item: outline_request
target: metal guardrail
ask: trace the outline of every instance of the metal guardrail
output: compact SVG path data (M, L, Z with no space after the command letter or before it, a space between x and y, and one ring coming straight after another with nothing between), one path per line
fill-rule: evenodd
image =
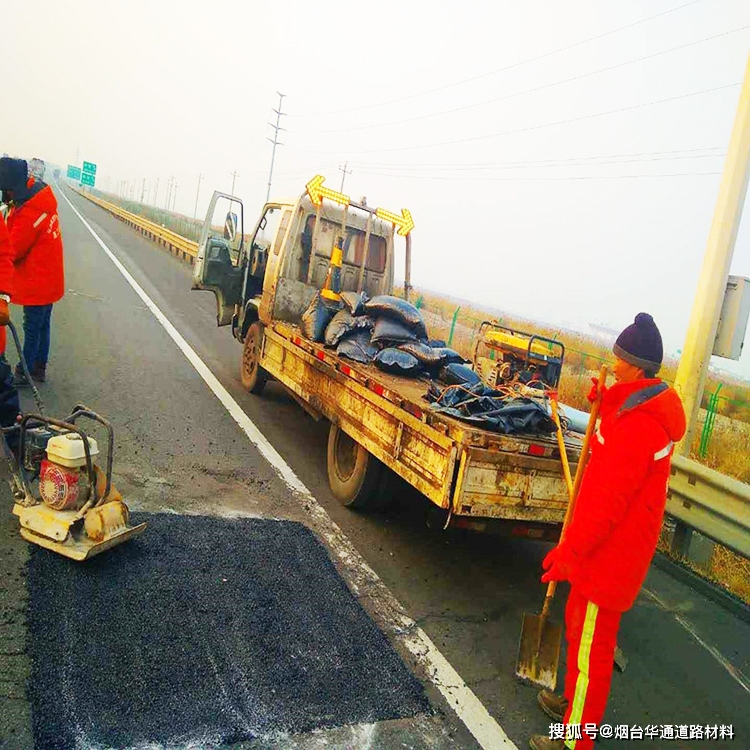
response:
M154 241L165 246L172 252L193 265L198 252L198 243L190 240L141 216L129 212L114 204L84 192L76 191L81 196L105 209L127 224L140 231Z
M746 558L750 558L750 486L682 456L672 456L672 474L666 508L666 512L681 524L694 529Z
M666 506L666 513L677 521L673 551L679 555L684 554L685 534L686 529L695 529L705 536L723 545L750 560L750 485L746 484L684 457L676 455L672 459L672 474ZM197 254L198 244L183 237L140 216L131 213L116 205L79 191L82 196L102 207L152 239L165 245L192 265Z

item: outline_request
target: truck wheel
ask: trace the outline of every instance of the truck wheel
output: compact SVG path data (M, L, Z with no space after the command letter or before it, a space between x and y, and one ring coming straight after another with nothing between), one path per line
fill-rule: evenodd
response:
M327 464L329 483L332 493L345 507L365 511L375 511L380 509L380 480L384 465L336 425L331 424L328 443Z
M261 323L257 321L250 325L245 337L241 362L241 379L244 389L260 396L268 379L268 375L259 364L262 332Z

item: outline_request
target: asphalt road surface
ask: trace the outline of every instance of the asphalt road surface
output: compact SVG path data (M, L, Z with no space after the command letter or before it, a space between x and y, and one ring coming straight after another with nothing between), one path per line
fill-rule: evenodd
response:
M384 515L368 516L343 509L328 491L325 467L327 424L311 420L277 384L269 384L261 398L244 393L238 378L240 347L227 329L216 329L214 296L190 290L190 268L83 198L65 190L71 202L288 465L314 497L295 492L264 457L63 198L58 199L66 254L66 297L55 307L48 381L41 390L49 414L61 415L81 401L110 418L116 429L115 483L133 508L145 512L237 518L269 518L301 522L315 533L353 594L424 688L431 707L412 701L408 711L379 715L364 722L354 714L320 721L321 732L282 713L268 731L236 738L248 747L475 748L492 736L497 747L526 747L529 734L548 731L549 721L536 707L534 690L515 681L514 672L522 613L539 611L543 597L539 564L549 545L431 529L425 524L425 502L404 490L396 507ZM654 568L637 603L623 618L619 641L629 660L626 672L614 676L606 722L615 725L732 725L734 741L602 740L599 747L750 747L750 625ZM43 569L36 560L27 568L28 548L13 534L15 519L5 513L1 519L0 634L7 645L0 653L0 723L0 735L8 747L31 747L46 716L34 716L35 654L55 659L55 650L28 646L45 632L27 632L37 615L34 577ZM198 570L226 556L234 535L217 533L193 554ZM501 734L477 732L477 704L502 727ZM127 649L114 650L108 670L126 672ZM51 586L65 590L72 584L59 564ZM131 605L148 619L150 598L135 599ZM561 619L565 590L561 591L554 614ZM221 641L224 631L219 620L211 636ZM132 711L125 691L118 710ZM234 544L229 554L242 557L248 551ZM263 565L264 557L252 556L246 564ZM85 637L97 642L95 623ZM400 663L390 662L390 674L398 674ZM461 677L447 671L441 655ZM63 691L60 702L77 700Z

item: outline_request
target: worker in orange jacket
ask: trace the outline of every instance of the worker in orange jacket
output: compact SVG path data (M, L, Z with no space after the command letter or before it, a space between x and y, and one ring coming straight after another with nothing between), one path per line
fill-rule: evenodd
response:
M3 193L3 199L10 207L7 221L14 261L15 285L12 302L24 306L24 341L23 352L33 380L45 382L50 346L51 316L53 304L62 298L64 291L63 245L60 231L56 199L50 187L43 182L28 177L28 166L24 160L5 157L0 159L0 189ZM18 365L15 373L17 385L28 385L23 369Z
M530 741L531 750L591 750L605 712L612 675L617 636L621 615L633 606L644 580L655 551L662 525L674 444L683 438L686 427L684 409L677 392L656 376L664 357L660 333L651 316L640 312L615 342L615 384L603 392L599 423L571 522L561 542L544 558L542 582L568 580L571 586L566 608L567 666L563 696L542 689L537 698L541 708L557 725L558 736L536 735ZM599 383L595 383L589 398L594 401Z
M20 411L18 393L15 387L11 369L5 357L6 339L6 327L10 319L9 312L10 295L13 291L13 257L7 228L3 217L0 213L0 426L8 427L14 424ZM15 441L9 440L12 448Z

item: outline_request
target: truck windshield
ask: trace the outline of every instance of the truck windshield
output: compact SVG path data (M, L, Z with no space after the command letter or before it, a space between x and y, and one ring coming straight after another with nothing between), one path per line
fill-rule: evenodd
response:
M364 252L366 235L365 231L347 226L343 246L344 253L343 262L357 267L361 266ZM337 222L322 218L316 251L316 255L330 257L337 238L341 236L341 225ZM369 239L369 250L365 269L378 273L384 273L386 258L386 238L372 233ZM315 226L316 215L308 215L303 232L303 248L306 244L311 244Z

